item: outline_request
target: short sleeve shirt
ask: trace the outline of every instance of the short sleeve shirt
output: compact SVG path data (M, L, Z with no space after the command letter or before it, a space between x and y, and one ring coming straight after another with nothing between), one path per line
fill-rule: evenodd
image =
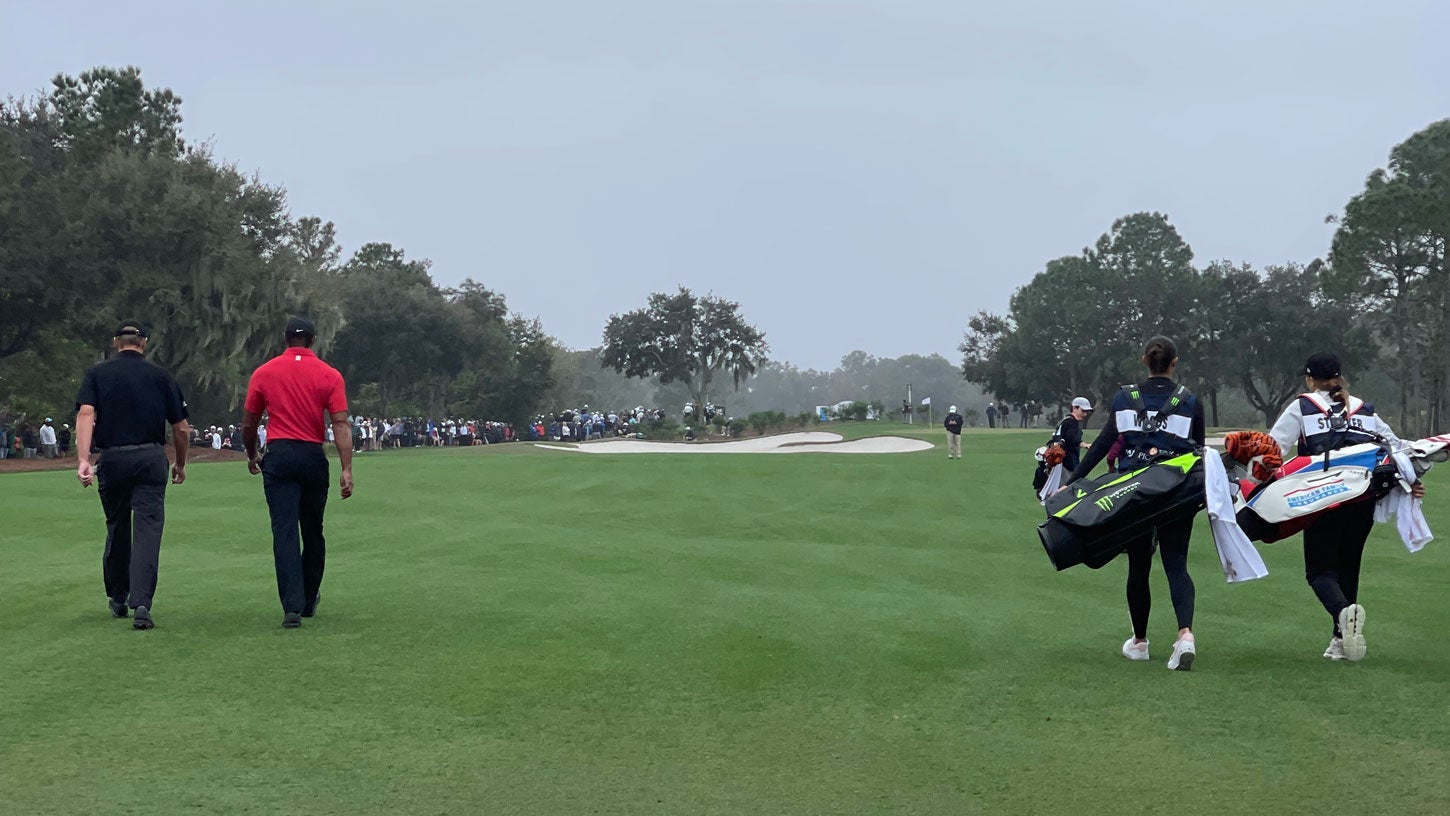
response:
M264 412L268 415L267 438L273 441L284 439L320 443L324 442L328 415L348 412L343 376L335 369L318 358L311 349L298 347L288 349L282 354L265 363L254 372L250 381L244 407L247 412L259 416Z
M77 412L84 404L95 408L95 428L91 443L99 450L131 445L165 444L167 425L180 423L188 418L188 407L178 385L167 371L145 359L140 352L125 349L110 359L93 366L85 372L76 400Z

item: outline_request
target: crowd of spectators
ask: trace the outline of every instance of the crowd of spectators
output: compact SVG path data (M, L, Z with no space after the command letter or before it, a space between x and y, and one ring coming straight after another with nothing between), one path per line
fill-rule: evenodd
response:
M240 426L234 425L229 425L224 428L220 426L210 426L204 429L197 426L192 426L189 444L194 448L210 448L214 450L233 450L240 451L244 450ZM265 424L259 428L259 440L265 445Z
M354 452L417 447L451 447L491 444L515 440L513 426L502 422L457 419L439 420L409 417L381 418L354 416L348 419L351 429ZM244 450L240 425L193 428L191 445L219 450ZM265 446L267 427L264 421L258 428L259 446ZM325 429L326 442L333 442L333 432L330 425Z
M522 440L575 442L609 438L644 438L667 419L663 409L639 407L621 411L592 410L587 404L583 408L538 415L521 435L511 423L468 419L442 419L407 417L382 418L358 416L350 417L355 452L418 447L453 447L496 444ZM68 424L56 429L50 419L37 423L0 417L0 459L70 456L73 434ZM241 428L237 424L204 426L192 425L190 443L194 449L244 451ZM705 416L707 423L723 415L723 407L706 405ZM267 428L265 422L258 428L259 444L265 447ZM687 424L694 413L693 404L685 406L684 419ZM326 429L327 442L334 441L331 426Z
M354 450L359 452L398 448L429 447L453 447L495 444L514 441L517 437L511 423L465 419L450 419L436 420L431 418L397 417L391 419L356 416L349 419L352 429Z
M1013 405L1004 401L996 404L989 403L985 411L989 427L1011 428L1014 415L1017 423L1016 427L1023 428L1039 427L1045 412L1044 404L1038 400ZM1054 417L1049 417L1049 423L1055 424Z
M568 409L553 415L542 414L537 416L528 431L528 439L534 441L552 441L577 442L608 438L645 438L651 424L663 421L666 415L662 409L639 406L625 411L593 410L586 404L582 410Z
M61 424L58 428L52 418L46 417L43 422L0 416L0 459L12 458L21 459L45 458L49 459L66 458L71 455L73 434L69 424Z
M404 417L389 419L355 417L351 419L355 450L360 452L391 448L468 446L496 444L517 441L557 441L574 442L623 437L642 438L667 416L662 409L641 406L621 411L592 409L587 404L581 409L566 409L558 412L537 414L522 432L507 422L457 419L436 420L427 418ZM686 406L686 416L693 414L693 406ZM708 407L711 418L717 409L713 405Z

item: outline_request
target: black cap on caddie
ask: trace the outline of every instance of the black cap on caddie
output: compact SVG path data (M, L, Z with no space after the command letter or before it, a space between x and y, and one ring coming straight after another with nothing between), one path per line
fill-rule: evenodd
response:
M1304 373L1313 378L1321 380L1325 380L1340 376L1341 368L1339 360L1332 352L1319 352L1310 356L1305 365Z
M131 320L127 320L121 322L117 327L112 337L131 336L138 336L144 339L149 338L149 332L145 326L139 321Z
M301 337L315 337L316 332L313 323L305 317L296 316L289 319L286 325L285 333L285 337L289 339Z

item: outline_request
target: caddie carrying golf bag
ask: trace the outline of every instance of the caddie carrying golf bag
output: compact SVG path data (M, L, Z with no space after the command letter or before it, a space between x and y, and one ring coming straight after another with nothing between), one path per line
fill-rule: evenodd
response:
M1177 384L1171 393L1154 395L1156 411L1150 408L1144 386L1126 384L1115 397L1111 407L1123 452L1118 473L1074 483L1043 502L1049 518L1037 529L1050 560L1059 571L1080 563L1094 569L1104 566L1136 539L1158 526L1193 514L1206 506L1202 454L1190 437L1197 398L1186 388Z

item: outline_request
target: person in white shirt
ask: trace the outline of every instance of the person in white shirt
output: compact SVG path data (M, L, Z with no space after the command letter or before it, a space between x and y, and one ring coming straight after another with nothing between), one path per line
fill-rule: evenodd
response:
M56 432L53 426L53 418L47 417L40 429L39 434L43 457L50 459L56 458L58 454L58 450Z
M1357 602L1363 549L1374 522L1375 502L1366 500L1344 504L1320 515L1302 532L1306 580L1334 622L1332 639L1323 656L1328 659L1358 661L1366 655L1364 635L1365 608ZM1333 353L1321 352L1308 357L1304 369L1307 391L1288 404L1269 433L1279 445L1285 462L1296 455L1313 456L1352 445L1375 441L1398 447L1400 441L1387 423L1376 413L1374 405L1350 394L1338 359ZM1420 499L1426 494L1423 483L1415 482L1410 493Z

